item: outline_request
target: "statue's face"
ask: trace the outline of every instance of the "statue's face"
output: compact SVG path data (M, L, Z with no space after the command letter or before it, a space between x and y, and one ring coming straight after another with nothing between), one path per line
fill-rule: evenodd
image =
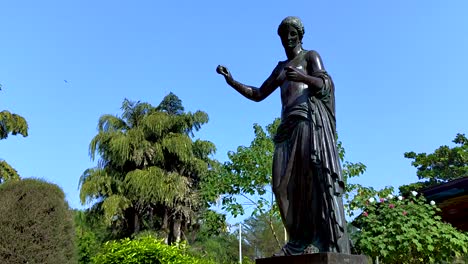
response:
M294 48L301 43L301 40L300 40L298 31L292 26L288 25L283 31L281 35L280 36L282 44L285 49L292 49Z

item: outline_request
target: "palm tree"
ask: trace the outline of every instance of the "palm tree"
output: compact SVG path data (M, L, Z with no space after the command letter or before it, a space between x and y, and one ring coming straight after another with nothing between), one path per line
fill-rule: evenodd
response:
M192 140L193 132L199 130L201 126L209 120L207 114L201 111L185 113L179 98L171 93L164 98L159 106L155 107L147 103L124 100L121 108L123 112L121 116L105 115L101 116L98 123L98 134L92 139L89 149L90 156L94 160L99 156L98 166L85 171L80 179L80 197L83 204L93 202L104 214L107 223L115 228L120 228L125 236L137 233L143 229L163 230L169 243L181 240L183 230L191 224L198 209L208 206L199 195L200 181L209 174L209 168L213 162L209 157L215 150L214 144L208 141Z

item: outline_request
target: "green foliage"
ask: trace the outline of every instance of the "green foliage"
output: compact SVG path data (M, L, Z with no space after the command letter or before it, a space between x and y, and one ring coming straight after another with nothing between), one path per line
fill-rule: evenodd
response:
M19 134L25 137L28 135L28 125L26 121L22 116L15 114L11 113L5 110L0 112L0 139L4 139L8 137L9 134L15 135Z
M55 263L60 264L71 263L75 263L75 253L73 220L67 203L64 199L64 193L58 186L40 180L32 179L26 179L18 181L8 181L0 186L0 228L0 263Z
M245 255L249 257L252 261L258 258L270 257L281 249L285 240L285 236L284 227L281 219L278 214L263 213L250 217L244 221L242 229L243 233L243 237L247 245L247 251Z
M78 263L87 264L91 263L91 258L97 254L102 244L112 238L112 234L109 229L104 223L103 219L104 217L98 213L92 211L95 208L91 208L84 211L74 210L74 216L76 239L76 244L78 251Z
M214 262L218 264L235 264L239 263L239 257L238 238L236 234L227 232L222 232L215 235L205 236L201 236L195 241L191 243L191 247L189 249L192 254L200 258L210 259ZM248 249L248 246L244 244L243 249L243 253L246 253L246 249Z
M201 216L199 219L200 224L199 222L200 227L199 232L199 236L206 238L211 238L212 236L216 236L221 234L225 232L227 230L226 217L224 214L220 214L212 210L206 210L204 211L203 211Z
M19 180L20 178L16 170L12 167L5 161L4 160L0 160L0 183L11 180Z
M434 185L456 179L468 176L468 140L464 134L457 134L453 142L455 145L454 147L444 146L440 147L430 154L424 153L407 152L404 154L406 158L413 160L411 164L417 168L417 175L420 180L427 180L424 182L409 186L403 186L401 189L402 192L407 192L414 188L422 188Z
M271 208L272 204L262 196L267 192L268 188L271 184L272 166L272 159L274 151L274 147L273 138L280 123L280 119L275 119L273 123L267 126L265 131L258 123L253 125L255 136L249 147L242 146L238 147L236 152L232 151L228 153L229 161L224 164L222 168L222 172L211 183L212 188L207 188L207 190L216 190L213 196L222 195L222 205L225 210L235 216L244 214L244 208L242 203L238 199L239 195L243 196L245 199L249 200L249 206L255 206L254 214L262 212L267 208ZM250 199L253 196L260 197L257 201Z
M163 100L158 107L157 110L165 112L171 115L179 115L183 114L184 110L184 107L182 106L182 102L176 95L171 92L163 99Z
M28 135L28 125L25 119L21 116L10 112L5 110L0 112L0 139L6 139L9 134L15 135L19 134L25 137ZM10 180L16 180L20 178L16 170L9 165L6 161L0 159L0 183ZM0 88L1 91L1 85Z
M80 195L82 204L96 202L97 207L103 212L106 223L116 229L121 230L122 236L129 236L143 230L159 229L166 231L169 243L181 239L181 230L194 222L198 211L208 206L209 199L215 199L215 197L201 194L204 182L215 174L214 169L217 163L209 157L216 151L214 143L198 139L194 141L191 137L194 130L198 131L208 120L207 114L201 111L185 113L180 99L171 93L163 99L159 106L155 107L147 103L125 100L122 104L122 116L102 115L98 122L98 134L92 139L89 149L92 160L99 157L98 166L85 171L80 180Z
M443 223L439 215L440 209L436 207L434 202L429 205L423 196L417 196L417 192L413 192L409 197L380 196L386 198L360 196L359 206L364 212L356 221L360 228L356 243L357 248L363 253L374 258L378 256L383 263L439 263L445 261L450 261L454 258L468 253L468 235L457 230L449 224Z
M92 263L101 264L112 264L116 263L123 264L176 264L215 264L211 260L199 258L189 255L187 247L184 243L169 246L162 241L150 236L144 236L137 239L132 240L128 238L117 241L111 241L104 244L102 250L92 259Z

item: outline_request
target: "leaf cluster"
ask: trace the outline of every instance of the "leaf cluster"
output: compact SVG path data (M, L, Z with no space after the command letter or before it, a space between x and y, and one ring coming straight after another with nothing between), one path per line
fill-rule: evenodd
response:
M411 165L417 168L417 175L420 180L425 180L425 182L416 183L415 185L407 186L403 186L400 190L406 194L409 190L427 187L452 180L468 176L468 140L465 135L458 133L453 141L455 145L453 148L445 145L438 148L432 153L416 153L412 151L404 153L404 157L412 160Z
M156 264L160 263L169 264L214 264L214 262L208 259L197 258L188 254L188 247L186 244L182 243L170 246L165 244L164 241L155 238L151 236L144 236L137 239L132 240L128 238L116 241L111 241L104 244L102 250L92 259L92 263L101 264L111 264L115 263L128 264Z
M4 110L0 112L0 139L4 139L8 137L9 134L15 135L19 134L23 136L24 137L28 136L28 125L25 119L21 116L10 112L6 110Z
M273 123L263 128L255 123L253 126L255 136L249 147L242 146L238 147L236 152L232 151L228 152L229 161L225 162L218 171L222 172L210 182L211 188L207 188L215 191L211 195L221 196L222 207L234 216L240 215L244 214L244 204L238 200L240 196L248 200L248 205L255 207L254 214L271 207L271 203L261 196L265 194L271 183L272 171L272 159L275 148L273 138L280 123L280 119L275 119ZM253 196L260 197L255 201L249 198Z
M4 160L0 160L0 183L11 180L19 180L20 178L18 172L5 161Z

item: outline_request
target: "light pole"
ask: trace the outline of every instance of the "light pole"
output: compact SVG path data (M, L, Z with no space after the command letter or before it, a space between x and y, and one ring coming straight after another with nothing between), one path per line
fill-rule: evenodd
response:
M242 226L240 222L239 225L239 263L242 264Z

